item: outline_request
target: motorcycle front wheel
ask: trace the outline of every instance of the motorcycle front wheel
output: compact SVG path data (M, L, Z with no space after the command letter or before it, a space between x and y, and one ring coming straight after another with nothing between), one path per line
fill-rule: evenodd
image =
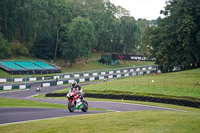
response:
M68 109L70 112L74 112L75 108L75 104L72 105L72 101L68 101Z
M81 108L82 112L87 112L88 110L88 105L87 101L83 101L83 107L82 110Z

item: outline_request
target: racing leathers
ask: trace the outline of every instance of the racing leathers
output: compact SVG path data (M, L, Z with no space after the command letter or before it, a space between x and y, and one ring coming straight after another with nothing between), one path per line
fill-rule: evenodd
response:
M78 85L73 86L75 87L72 86L71 90L70 88L68 95L67 93L67 97L70 97L74 91L81 97L77 100L76 101L75 105L76 104L77 107L81 101L82 103L83 95L81 86L77 84Z
M78 92L82 93L82 89L80 85L77 84L76 86L72 87L69 91L69 93L73 93L75 90L78 94Z

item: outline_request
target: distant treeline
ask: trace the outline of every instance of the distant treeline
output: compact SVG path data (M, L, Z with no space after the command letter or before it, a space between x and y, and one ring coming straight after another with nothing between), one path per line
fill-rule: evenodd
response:
M163 70L171 69L174 65L186 67L199 65L200 59L200 4L199 0L168 0L165 9L160 12L165 15L165 18L159 18L156 20L151 20L141 19L135 20L125 8L113 5L109 0L25 0L0 0L0 59L10 58L16 56L34 56L39 58L56 60L57 57L62 58L70 62L71 66L75 62L78 57L84 57L87 59L91 54L92 50L98 51L127 54L138 54L157 59L156 63L162 66Z
M119 6L115 6L108 0L33 0L29 1L19 0L1 0L0 3L0 33L1 44L0 49L4 52L0 54L0 58L6 58L12 56L28 55L48 59L55 59L58 57L65 59L71 63L75 63L75 59L81 56L88 58L90 56L92 49L96 49L98 51L131 53L132 52L137 52L141 39L141 29L143 29L156 21L149 21L140 19L140 22L131 17L129 11Z

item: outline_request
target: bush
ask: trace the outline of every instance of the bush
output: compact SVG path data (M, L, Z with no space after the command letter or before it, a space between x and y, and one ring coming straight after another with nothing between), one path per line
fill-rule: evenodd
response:
M11 51L12 43L10 43L5 39L4 38L2 34L0 32L0 59L2 59L9 58L11 54Z
M29 55L29 52L27 48L22 44L18 43L14 43L12 46L12 55L17 56L25 56Z
M104 58L102 58L98 61L101 63L105 64L106 63L106 59Z
M100 63L105 64L111 64L111 60L103 57L99 60Z

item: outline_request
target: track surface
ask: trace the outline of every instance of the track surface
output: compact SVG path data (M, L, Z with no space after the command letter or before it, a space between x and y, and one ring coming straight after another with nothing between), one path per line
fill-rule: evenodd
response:
M27 121L34 120L45 119L58 117L69 116L79 115L83 115L82 111L77 111L73 113L70 113L67 109L63 109L45 108L0 108L0 125L3 124L13 123ZM87 114L102 113L104 112L98 111L92 111L90 110L87 112L83 114Z
M81 112L80 110L76 110L74 113L70 113L67 109L62 109L42 108L0 108L0 125L19 122L34 120L52 118L66 116L81 115L99 113L106 113L103 111L98 111L90 110L86 113ZM0 97L7 98L17 99L21 99L35 101L46 102L51 103L62 104L67 105L67 99L41 99L31 98L29 97L38 94L44 94L49 93L53 91L63 89L70 86L56 86L44 88L42 88L41 92L37 92L35 91L38 84L36 83L34 84L33 84L31 89L27 90L20 91L0 92ZM92 101L88 101L90 109L91 108L96 108L109 110L116 111L130 111L151 110L171 110L178 111L178 110L166 108L150 106L143 105L137 104L130 104L122 103L108 102Z

